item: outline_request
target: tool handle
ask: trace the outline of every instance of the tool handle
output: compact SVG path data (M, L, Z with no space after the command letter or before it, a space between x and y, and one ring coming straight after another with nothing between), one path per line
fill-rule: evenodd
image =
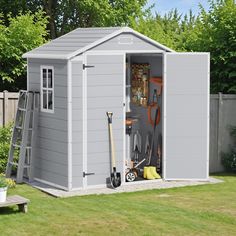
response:
M157 108L155 114L154 126L154 130L155 130L157 123L158 109L159 109L157 105Z
M112 126L112 117L113 113L111 112L107 112L108 121L109 129L110 138L111 144L111 154L112 164L112 168L116 168L115 157L115 149L114 140Z

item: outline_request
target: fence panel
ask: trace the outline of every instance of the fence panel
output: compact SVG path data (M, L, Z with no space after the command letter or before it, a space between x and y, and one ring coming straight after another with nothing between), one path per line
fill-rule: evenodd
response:
M15 115L17 107L19 93L4 91L2 92L0 92L0 126L4 126L10 122L14 120Z
M230 135L230 130L232 126L236 126L236 95L224 94L217 94L211 95L210 104L210 150L209 169L210 173L224 171L223 167L221 163L221 156L222 152L229 152L232 146L234 145L232 137Z

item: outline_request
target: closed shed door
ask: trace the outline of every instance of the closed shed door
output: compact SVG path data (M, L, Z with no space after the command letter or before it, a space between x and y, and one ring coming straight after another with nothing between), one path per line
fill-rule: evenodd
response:
M123 55L86 55L86 65L92 66L86 69L87 97L86 101L87 111L87 125L86 123L87 131L87 153L85 169L84 171L88 174L85 178L85 186L104 185L109 181L111 166L110 150L109 139L108 124L106 112L110 111L113 112L113 131L115 146L116 162L118 171L122 172L123 168L124 134L124 88L124 68L125 64Z
M168 53L165 55L164 66L164 150L164 179L204 179L208 178L208 167L209 153L208 149L209 112L209 54L205 53Z

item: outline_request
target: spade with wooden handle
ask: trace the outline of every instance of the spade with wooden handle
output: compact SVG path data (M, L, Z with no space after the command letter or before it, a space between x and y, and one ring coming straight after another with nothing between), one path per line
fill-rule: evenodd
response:
M119 187L121 184L121 175L120 173L116 171L116 165L115 152L115 148L113 136L112 123L112 117L113 113L111 112L107 112L108 121L109 131L110 140L111 152L111 159L112 169L110 178L112 187L115 188Z

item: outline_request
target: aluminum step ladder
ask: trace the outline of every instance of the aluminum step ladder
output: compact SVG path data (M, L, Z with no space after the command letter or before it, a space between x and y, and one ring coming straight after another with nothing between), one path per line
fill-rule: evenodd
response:
M11 142L8 158L8 161L6 171L6 177L8 178L12 177L14 170L16 174L16 183L23 183L23 178L27 178L29 181L33 181L33 166L35 146L35 130L38 124L39 100L39 92L35 92L22 90L19 93L19 97L17 111L16 113Z

